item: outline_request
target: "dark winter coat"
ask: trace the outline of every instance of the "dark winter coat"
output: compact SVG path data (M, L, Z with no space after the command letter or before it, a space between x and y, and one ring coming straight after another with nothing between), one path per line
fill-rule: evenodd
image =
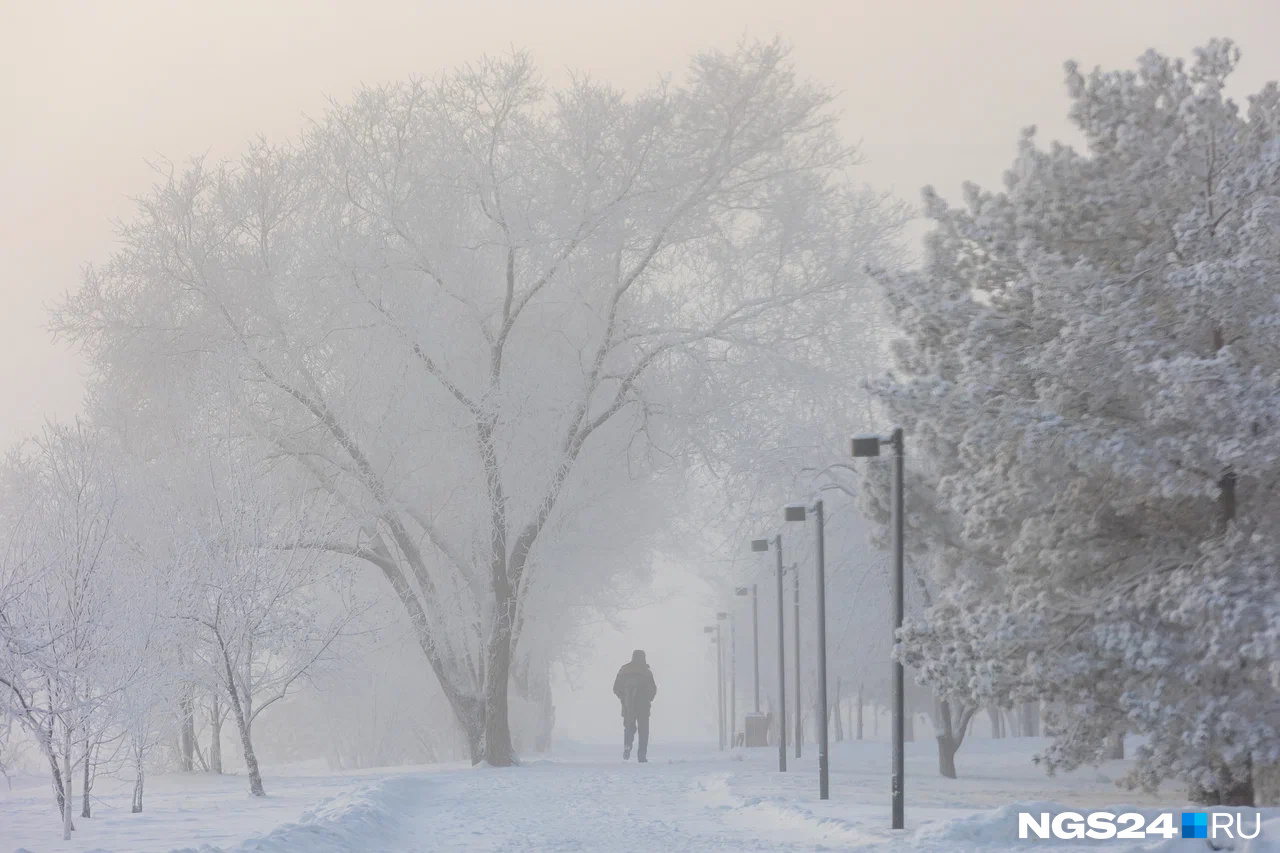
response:
M650 712L650 706L656 696L657 688L652 672L646 662L642 658L626 663L618 672L613 689L614 694L622 701L622 717L647 717Z

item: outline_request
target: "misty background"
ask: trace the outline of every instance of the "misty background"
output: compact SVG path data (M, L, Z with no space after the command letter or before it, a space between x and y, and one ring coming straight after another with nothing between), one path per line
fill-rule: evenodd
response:
M357 86L425 76L513 48L529 50L554 87L573 69L633 92L652 84L659 74L679 74L693 53L780 34L791 44L798 72L838 88L844 138L861 141L861 180L916 204L920 185L931 184L954 201L964 179L995 188L1014 151L1020 128L1034 120L1043 140L1076 141L1066 121L1062 62L1073 57L1083 66L1126 67L1148 47L1181 56L1213 34L1233 37L1245 53L1232 85L1249 92L1280 75L1280 61L1267 48L1280 27L1280 4L1269 2L1080 2L1068 4L1013 2L655 2L435 3L223 2L209 5L156 3L6 3L0 4L0 268L4 275L0 335L0 439L6 446L52 418L67 419L79 412L85 369L78 357L46 332L46 306L77 285L84 264L105 259L113 248L113 220L127 216L154 179L147 159L234 156L258 133L277 141L295 135L333 99L343 102ZM620 624L597 622L576 639L578 664L555 674L556 725L577 739L614 740L618 735L617 703L608 690L614 673L633 648L646 648L660 687L654 715L655 739L704 739L715 733L714 657L701 636L723 597L699 578L698 568L664 561L656 568L655 583Z

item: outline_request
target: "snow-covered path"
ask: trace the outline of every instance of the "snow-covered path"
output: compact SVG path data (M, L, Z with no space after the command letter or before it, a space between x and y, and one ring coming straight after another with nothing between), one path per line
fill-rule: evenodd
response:
M83 822L72 844L64 846L48 813L46 788L38 797L0 796L0 853L26 849L35 853L165 853L170 850L251 853L436 853L440 851L635 851L808 850L915 851L926 853L1021 850L1034 843L1016 839L1016 813L1028 804L1033 811L1175 809L1183 804L1178 791L1152 798L1118 790L1109 781L1124 772L1122 763L1047 779L1029 760L1038 742L975 740L961 754L961 780L939 779L928 741L908 745L908 829L898 834L888 830L887 744L871 741L836 745L832 754L832 799L820 802L812 753L780 775L772 749L722 753L699 746L655 745L648 765L622 761L615 746L562 746L554 756L509 769L453 767L353 775L268 776L273 796L264 801L229 792L244 779L224 778L228 790L213 797L208 776L168 777L169 792L157 794L145 816L121 813L106 795L98 818ZM1157 849L1157 845L1091 841L1053 843L1054 851ZM1178 841L1160 850L1203 850L1199 844ZM1270 824L1280 834L1280 819Z
M514 770L492 770L433 779L429 786L430 804L411 820L405 850L547 851L612 850L813 850L818 843L850 843L857 834L842 821L814 818L799 810L789 812L739 799L730 788L733 764L716 760L691 758L641 765L612 760L538 761Z
M1010 751L1011 743L979 742L985 753L970 757L985 770L962 780L941 780L928 764L934 757L926 744L914 744L908 772L915 771L906 836L888 830L889 808L885 744L843 744L833 753L832 800L819 801L813 751L784 775L776 771L776 752L760 749L728 755L695 747L658 749L648 765L621 761L614 747L582 747L508 771L492 769L425 777L424 803L407 823L395 849L415 853L441 850L512 851L922 850L941 851L1017 849L1015 811L995 808L1015 801L1055 799L1081 809L1127 800L1098 771L1050 780L1030 764L1025 740L1019 753ZM1139 796L1136 804L1150 808L1153 801Z

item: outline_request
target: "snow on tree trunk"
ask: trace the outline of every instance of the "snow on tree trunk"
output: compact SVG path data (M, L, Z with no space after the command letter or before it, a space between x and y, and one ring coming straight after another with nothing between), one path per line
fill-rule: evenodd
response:
M69 727L65 736L63 764L63 778L65 782L65 800L63 808L63 841L69 841L74 828L72 816L73 807L72 739Z
M245 718L238 699L232 698L232 707L235 715L242 748L243 757L246 765L251 796L265 796L265 792L255 750L252 741L250 725Z
M55 751L47 751L47 758L51 767L51 774L53 782L53 786L58 813L62 815L65 805L65 791L64 789L62 771L58 764L58 757Z
M266 796L251 736L251 721L241 699L239 692L234 686L237 682L233 668L224 648L223 653L224 665L228 683L233 685L229 693L231 706L236 722L241 744L243 758L246 765L251 796Z
M91 789L92 785L91 774L91 751L87 749L84 760L84 768L82 790L82 805L81 818L91 818Z
M131 812L136 814L143 811L144 767L143 757L140 750L135 750L135 782L132 794L132 799Z

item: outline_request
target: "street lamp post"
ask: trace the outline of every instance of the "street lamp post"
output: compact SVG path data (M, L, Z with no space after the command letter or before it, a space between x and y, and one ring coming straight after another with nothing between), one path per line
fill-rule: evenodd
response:
M722 636L721 629L722 623L731 617L730 612L717 612L717 645L720 646L719 657L722 662L731 654L724 650L721 641ZM718 678L723 692L720 704L720 714L725 715L726 707L729 703L728 694L729 689L725 682L723 671ZM728 743L730 749L733 749L733 732L732 713L730 713L723 724L724 738ZM725 749L722 744L721 749Z
M761 712L760 699L759 651L758 610L758 587L753 582L752 587L753 657L754 710L757 715Z
M759 660L757 587L754 583L750 588L746 587L736 587L736 594L741 597L750 594L752 598L753 632L753 687L755 712L759 714L760 706L759 679Z
M784 611L782 540L781 534L776 534L774 541L774 548L776 556L777 609L778 669L779 703L779 725L778 729L779 771L784 773L787 769L786 762L786 700ZM766 538L752 541L752 551L768 551L769 543Z
M820 718L818 729L820 800L829 799L829 775L827 693L825 586L824 503L820 498L815 500L812 509L815 516L817 536L816 543L816 598L818 645L818 714ZM786 521L805 521L810 508L803 505L788 505L785 510L784 517Z
M803 729L802 720L801 670L800 661L801 652L800 609L800 587L799 564L793 562L791 569L793 580L793 594L794 663L795 711L795 758L802 758Z
M736 621L731 607L730 614L730 643L729 654L730 664L729 687L729 708L728 729L730 740L730 748L736 748L737 744L736 731Z
M718 625L704 627L704 633L714 635L710 638L716 648L717 660L717 696L718 736L719 748L722 752L725 747L724 691L723 666L723 655L720 640L720 630Z
M852 456L859 458L876 457L880 455L880 444L889 444L893 450L893 486L892 509L893 544L893 640L896 645L898 631L902 628L904 609L904 482L905 436L901 428L895 428L890 437L860 436L852 439ZM892 735L892 829L904 829L904 782L904 666L895 658L892 667L892 690L893 712Z

